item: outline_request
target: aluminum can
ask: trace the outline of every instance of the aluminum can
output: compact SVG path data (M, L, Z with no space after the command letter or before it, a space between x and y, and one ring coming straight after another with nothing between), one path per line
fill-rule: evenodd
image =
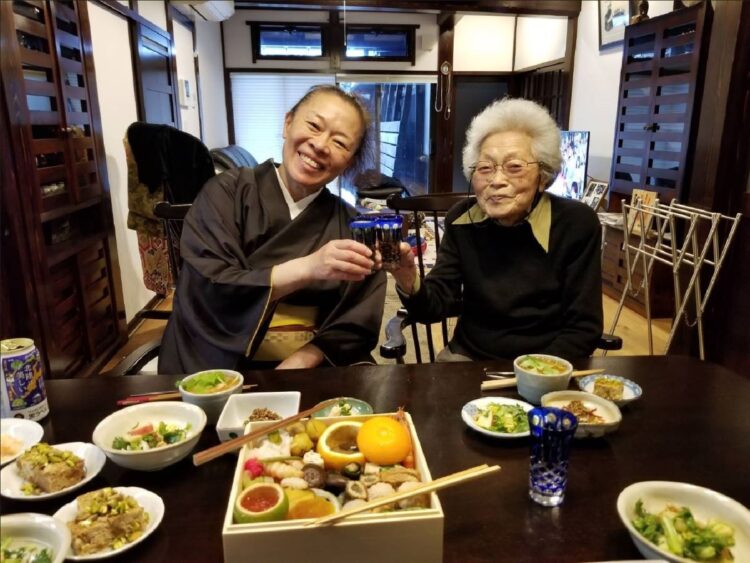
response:
M33 340L26 338L14 338L0 341L0 373L2 380L0 387L1 398L0 405L0 417L5 418L9 417L30 419L35 421L44 418L49 412L48 403L44 384L43 367L39 351L34 344Z

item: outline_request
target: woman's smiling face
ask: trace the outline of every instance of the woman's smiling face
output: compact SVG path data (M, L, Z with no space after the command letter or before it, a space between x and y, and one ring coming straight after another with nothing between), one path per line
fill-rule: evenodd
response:
M495 165L503 165L512 160L520 160L530 163L522 174L510 177L499 166L490 177L482 177L476 171L472 175L472 186L477 197L477 201L482 210L491 218L506 226L514 225L528 214L537 191L542 191L538 164L531 148L531 139L527 134L515 131L505 131L489 135L481 144L478 161Z
M284 139L282 164L279 171L293 198L298 200L316 191L341 174L351 162L359 147L364 131L364 124L358 110L352 105L335 94L324 92L314 94L299 106L294 115L287 114L284 125L283 134Z

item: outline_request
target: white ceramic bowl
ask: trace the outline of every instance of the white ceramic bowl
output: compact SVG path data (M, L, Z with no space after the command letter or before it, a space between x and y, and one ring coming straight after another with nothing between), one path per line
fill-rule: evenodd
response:
M596 381L599 379L613 379L619 381L623 384L623 394L621 399L612 401L619 407L623 406L640 398L642 394L642 389L638 384L628 379L618 376L606 374L592 375L580 378L577 381L580 390L586 392L593 394Z
M605 422L593 423L586 423L579 420L575 435L576 438L597 438L614 431L618 428L622 418L619 408L612 402L592 394L579 391L566 391L550 392L542 396L541 402L542 406L561 408L575 400L581 401L586 409L595 409L595 414L603 418Z
M655 515L660 512L669 504L688 507L697 521L705 523L712 518L719 519L734 528L735 545L731 549L736 562L750 561L750 511L738 502L720 493L698 486L684 483L664 481L646 481L631 484L620 493L617 500L617 509L620 519L628 530L635 545L642 555L648 559L665 559L672 562L687 563L695 563L690 560L675 555L658 547L640 535L631 522L635 517L635 504L640 498L643 502L644 508Z
M206 423L206 415L202 409L194 405L178 402L160 401L129 406L108 416L97 425L93 433L93 441L105 454L108 458L118 465L130 469L146 471L155 471L176 463L188 455L195 446ZM116 450L112 448L113 439L118 436L125 436L127 431L139 425L150 423L156 425L162 421L168 424L175 424L183 427L190 424L186 439L177 443L150 450L140 451L132 451Z
M515 374L517 379L517 388L520 395L533 404L539 405L543 394L550 392L563 390L568 387L569 382L573 368L572 364L566 360L555 356L540 354L527 354L516 358L513 365ZM523 368L518 364L529 356L532 356L557 362L565 366L566 370L564 373L557 375L542 375Z
M229 397L216 425L216 429L219 439L223 442L238 437L244 433L245 421L255 408L266 408L276 413L282 418L293 416L299 412L301 393L297 391L287 392L259 392L233 395Z
M183 401L187 403L195 405L203 409L206 414L208 424L216 424L225 405L231 395L241 392L244 381L244 376L240 373L235 371L223 369L213 369L195 373L182 379L179 389ZM184 383L196 377L209 372L221 372L227 375L237 377L237 383L232 387L222 391L214 393L194 393L187 391L182 387Z
M50 550L53 563L62 563L66 556L71 540L71 536L66 524L48 515L30 513L19 513L0 517L0 528L4 537L25 538L38 542Z
M41 441L44 431L41 425L37 422L25 419L6 418L0 420L0 434L4 438L9 437L19 443L18 449L14 453L0 458L0 465L4 465L14 460L30 447Z

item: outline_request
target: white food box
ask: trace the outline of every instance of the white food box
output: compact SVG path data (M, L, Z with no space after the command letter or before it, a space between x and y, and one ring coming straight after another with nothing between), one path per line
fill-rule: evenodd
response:
M241 490L241 479L248 445L240 451L222 530L224 558L225 563L278 563L288 561L298 561L308 563L330 563L336 560L346 560L361 563L434 563L440 563L443 558L443 532L444 514L436 493L430 493L430 508L416 510L406 510L374 514L356 514L330 525L315 527L305 527L309 519L290 520L264 523L233 524L233 504ZM406 419L410 430L416 467L425 483L432 479L410 415L406 412ZM377 415L323 418L319 419L329 424L344 420L364 421ZM254 429L270 423L262 422L249 424L247 429Z

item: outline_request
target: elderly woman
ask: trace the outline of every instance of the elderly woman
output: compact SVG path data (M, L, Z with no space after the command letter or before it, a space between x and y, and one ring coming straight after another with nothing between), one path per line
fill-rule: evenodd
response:
M400 269L393 272L402 301L411 315L421 322L436 322L460 306L461 311L452 341L438 356L438 361L461 361L515 357L527 353L547 353L571 359L591 355L602 332L600 253L601 231L595 212L583 204L544 193L560 169L560 133L546 109L528 100L504 99L491 104L471 121L463 153L463 170L477 197L458 204L446 215L444 234L435 266L421 283L407 244L402 244Z
M349 239L348 221L356 212L328 190L325 185L347 170L355 170L364 155L369 115L358 99L334 86L320 86L312 89L285 115L281 165L269 160L253 168L232 169L208 181L200 192L186 218L181 241L182 265L171 316L161 344L159 373L189 373L205 369L251 367L307 368L322 365L344 365L367 360L377 342L385 294L385 273L369 274L381 264L366 246Z

